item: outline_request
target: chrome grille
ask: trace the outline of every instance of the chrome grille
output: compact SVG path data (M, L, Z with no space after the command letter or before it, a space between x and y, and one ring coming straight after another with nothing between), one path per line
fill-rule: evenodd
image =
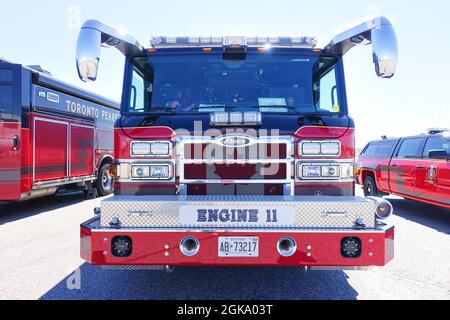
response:
M178 171L181 193L187 195L188 185L211 184L243 184L247 185L254 184L276 184L283 185L287 195L294 195L294 188L293 167L294 159L293 151L294 143L293 138L288 136L276 137L252 137L236 135L229 135L215 139L210 137L179 137L177 142L178 152ZM224 145L223 141L245 141L245 145Z

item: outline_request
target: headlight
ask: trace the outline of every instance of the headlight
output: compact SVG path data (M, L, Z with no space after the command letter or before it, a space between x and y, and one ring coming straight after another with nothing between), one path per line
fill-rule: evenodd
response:
M137 166L132 166L132 178L137 179L146 179L150 178L150 167L148 166L143 166L139 165Z
M299 179L310 180L321 180L319 179L328 180L338 180L340 179L347 180L352 178L353 164L349 163L344 163L340 164L334 163L321 163L313 164L298 163L297 171L297 175Z
M153 156L169 156L170 154L170 143L168 142L159 142L157 143L152 143L150 146L150 154Z
M321 166L312 166L306 165L308 166L303 166L302 171L303 177L308 178L322 177L321 176Z
M338 141L322 141L324 142L319 141L315 142L314 140L309 142L301 142L299 146L299 152L300 156L305 156L309 157L314 156L339 156L341 153L341 143Z
M150 167L150 177L153 179L170 179L170 166L168 165L155 165Z
M327 155L338 156L340 153L340 142L324 142L326 143L321 143L321 154L323 155Z
M135 142L137 143L132 143L132 145L131 152L133 156L149 156L150 154L150 144L148 143L143 143Z
M167 141L162 142L133 142L131 145L131 156L156 157L167 157L171 155L171 142Z
M332 165L328 166L322 166L322 177L331 178L339 178L340 176L340 166L338 165Z
M136 179L143 180L147 179L152 180L170 180L172 177L172 173L173 169L172 165L168 164L150 164L146 165L132 165L131 170L132 176L131 174L132 179Z
M301 148L300 148L302 156L303 155L309 156L312 155L320 155L321 149L321 144L317 142L318 143L312 142L306 142L301 144Z

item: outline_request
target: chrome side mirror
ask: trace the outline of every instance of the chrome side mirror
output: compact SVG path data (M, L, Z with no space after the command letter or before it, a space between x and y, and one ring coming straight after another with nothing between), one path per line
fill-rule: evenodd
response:
M78 72L80 79L85 82L94 81L97 79L101 47L109 48L110 47L115 47L126 56L132 56L144 53L143 52L143 48L136 39L129 35L125 34L119 30L106 25L96 20L89 20L85 22L80 31L77 44L76 55L76 60Z
M77 44L76 59L77 67L79 76L82 81L86 82L91 81L95 81L97 78L98 70L98 66L100 58L101 40L101 32L94 29L82 28L80 31Z
M378 77L383 78L390 78L394 76L396 71L397 66L398 54L398 49L397 38L393 27L386 18L386 22L382 23L379 27L372 29L371 33L371 37L373 52L373 58L375 66L376 73Z
M390 21L384 17L378 17L369 19L362 23L336 36L328 45L324 51L335 54L344 55L351 49L357 45L372 45L373 53L373 59L377 76L381 78L390 78L394 76L397 68L398 52L398 45L395 31Z

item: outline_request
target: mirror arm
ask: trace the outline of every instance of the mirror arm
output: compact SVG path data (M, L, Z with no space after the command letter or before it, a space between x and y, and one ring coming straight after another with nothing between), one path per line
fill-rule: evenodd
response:
M375 70L378 77L383 78L390 78L395 75L398 56L398 49L397 38L393 27L390 21L384 17L377 17L368 19L364 22L339 34L325 47L324 52L332 54L344 55L357 45L372 45L373 55L373 61L375 65Z
M387 18L383 17L377 17L368 19L362 23L339 34L335 36L329 44L324 48L327 53L335 54L344 55L354 47L358 45L367 45L371 44L372 40L372 30L380 29L384 26L392 26L391 22Z
M135 38L130 35L124 33L117 29L104 24L96 20L87 20L81 28L81 32L85 29L91 29L96 31L101 34L101 46L107 48L112 47L116 47L123 55L128 56L132 56L143 53L143 48L140 44Z
M88 20L82 26L78 37L76 58L78 73L81 80L86 82L96 80L98 71L98 66L100 59L100 53L101 47L107 48L114 47L118 49L123 54L128 57L143 54L144 49L135 38L122 32L118 29L113 28L102 23L96 20Z

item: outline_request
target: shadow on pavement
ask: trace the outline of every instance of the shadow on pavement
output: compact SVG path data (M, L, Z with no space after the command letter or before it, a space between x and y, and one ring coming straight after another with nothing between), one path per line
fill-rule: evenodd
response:
M0 225L28 218L45 212L62 208L86 201L85 195L83 192L73 191L61 191L55 195L47 197L34 199L29 201L12 203L0 204Z
M313 271L306 273L296 268L214 268L204 267L192 268L188 267L178 268L171 274L161 271L118 271L104 270L85 263L80 269L81 290L69 290L67 286L68 279L72 280L74 276L70 275L41 297L42 300L96 300L208 300L352 300L357 299L358 293L349 285L347 275L341 271Z
M399 199L388 199L394 207L394 214L405 219L418 223L446 234L450 234L450 209L447 209L423 203L409 200Z

